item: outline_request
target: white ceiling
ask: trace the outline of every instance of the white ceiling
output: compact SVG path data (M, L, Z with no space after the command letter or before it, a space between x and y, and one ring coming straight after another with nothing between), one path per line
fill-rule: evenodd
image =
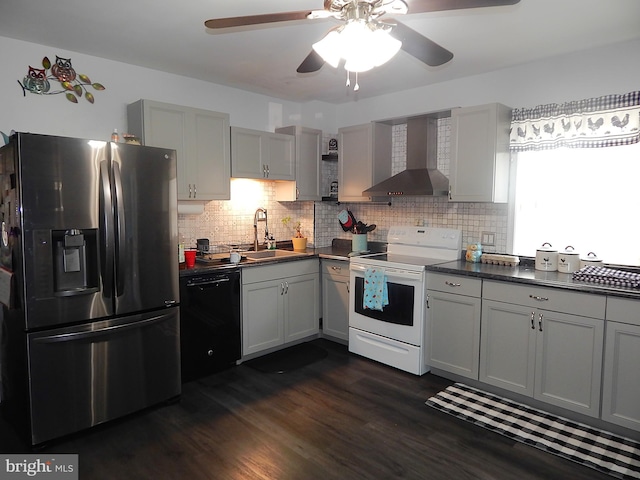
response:
M401 21L454 53L453 60L439 67L429 67L402 51L385 65L360 75L360 89L357 94L345 87L346 71L325 65L318 73L298 75L295 70L310 51L312 45L337 23L332 19L299 21L215 31L204 28L205 19L322 8L323 0L54 0L0 0L0 35L26 41L209 81L296 102L317 100L333 103L342 103L504 68L544 58L640 38L640 0L524 0L513 6L406 15Z

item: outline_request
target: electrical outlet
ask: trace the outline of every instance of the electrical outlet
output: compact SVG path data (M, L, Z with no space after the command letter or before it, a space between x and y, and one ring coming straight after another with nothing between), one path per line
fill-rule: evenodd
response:
M481 244L483 245L490 246L494 246L495 244L495 233L493 232L482 232L482 237Z

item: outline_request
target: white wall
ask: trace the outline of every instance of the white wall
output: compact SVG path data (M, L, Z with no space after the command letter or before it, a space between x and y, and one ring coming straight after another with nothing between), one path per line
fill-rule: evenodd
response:
M338 106L336 118L338 119L337 127L361 124L370 121L441 110L459 106L468 106L499 102L514 108L531 107L542 104L557 103L612 94L621 94L639 90L640 66L640 39L606 47L553 58L520 66L410 90L399 93L376 97Z
M335 106L313 101L302 108L300 104L210 83L41 45L0 37L0 62L2 69L0 80L0 130L8 134L10 130L85 138L108 139L113 128L126 133L126 105L142 98L230 113L231 125L270 131L279 126L301 124L326 131L334 128L335 115L326 115L325 111L334 112ZM24 96L19 83L27 73L29 64L35 68L42 68L41 61L46 56L53 62L56 55L71 59L76 72L88 75L92 81L101 83L107 88L103 91L94 91L95 103L91 104L83 98L76 104L72 104L61 95L39 95L28 93Z
M316 102L300 104L206 82L36 44L0 37L0 60L3 66L0 78L0 130L7 133L12 130L91 138L107 138L114 127L126 132L126 104L145 98L230 113L232 125L271 131L277 126L297 124L320 129L327 133L336 133L339 127L383 119L456 107L498 102L514 107L526 107L638 90L640 40L628 42L438 84L339 105ZM70 57L76 70L105 85L106 91L95 92L95 105L81 99L77 105L72 105L61 95L24 95L17 81L22 80L30 65L39 68L44 55L55 61L55 55Z

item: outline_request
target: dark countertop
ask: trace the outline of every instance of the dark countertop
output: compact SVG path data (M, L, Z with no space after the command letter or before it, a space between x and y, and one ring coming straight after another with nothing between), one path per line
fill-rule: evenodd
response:
M351 239L340 239L336 238L332 240L332 245L328 247L315 248L315 253L321 258L340 260L348 261L351 256ZM375 253L386 252L386 242L376 242L370 241L368 244L368 252Z
M180 277L186 276L197 275L205 273L222 272L233 269L242 268L249 268L264 265L269 265L312 258L318 258L313 248L307 250L303 254L294 256L276 257L267 259L263 259L259 261L247 260L244 256L239 264L232 264L227 257L219 261L209 262L201 262L196 256L196 265L192 268L186 268L179 271Z
M315 248L308 248L304 255L288 257L280 257L256 262L243 258L241 262L237 265L231 263L225 258L218 262L202 263L196 257L196 265L192 268L180 269L180 277L187 276L196 275L239 268L247 268L264 265L294 261L311 258L322 258L349 261L351 250L351 240L347 239L334 239L331 246ZM369 242L368 246L372 253L382 252L386 251L386 243L382 242ZM278 242L278 249L285 250L293 250L291 242Z
M536 286L561 288L580 292L621 297L635 299L640 299L640 290L598 285L574 280L572 274L534 270L535 260L521 257L521 264L516 267L467 262L463 259L435 265L427 265L427 271L467 276L490 280L505 281ZM197 262L194 268L180 270L180 276L187 276L239 268L249 268L264 265L294 261L311 258L330 259L346 261L350 260L351 246L351 241L347 239L334 239L331 246L307 249L304 256L281 257L257 262L244 259L237 265L224 261L217 263L201 263ZM372 253L382 252L386 251L386 244L382 242L369 242L368 246ZM285 244L279 244L278 249L292 250L292 246Z
M640 290L598 285L574 280L572 274L562 273L555 271L551 272L535 270L533 261L521 258L521 264L515 267L478 263L472 263L461 260L435 265L427 266L427 271L460 275L480 278L490 280L506 281L543 287L549 287L562 288L580 292L629 298L640 299Z

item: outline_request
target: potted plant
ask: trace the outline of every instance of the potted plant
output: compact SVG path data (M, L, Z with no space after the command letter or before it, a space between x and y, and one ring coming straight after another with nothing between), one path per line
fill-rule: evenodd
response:
M307 247L307 237L304 236L301 231L301 223L302 222L298 221L293 224L294 233L292 239L293 249L297 251L305 251ZM292 221L291 217L287 216L282 219L283 225L288 228Z

